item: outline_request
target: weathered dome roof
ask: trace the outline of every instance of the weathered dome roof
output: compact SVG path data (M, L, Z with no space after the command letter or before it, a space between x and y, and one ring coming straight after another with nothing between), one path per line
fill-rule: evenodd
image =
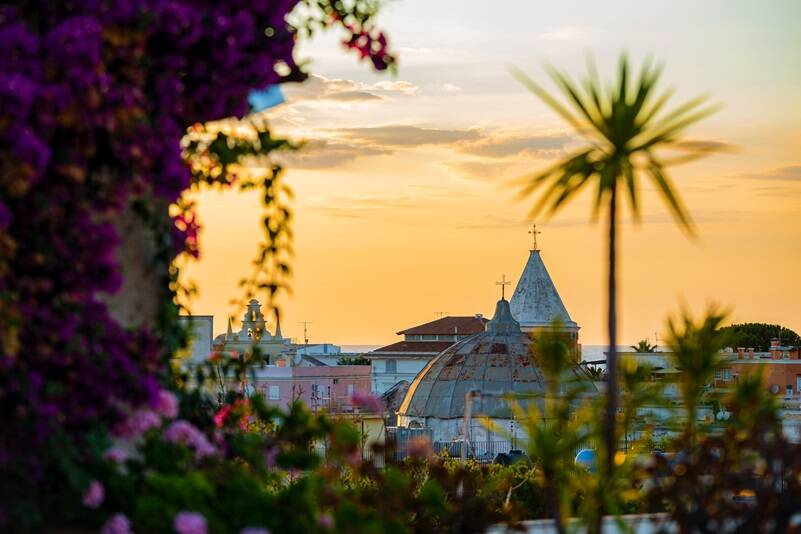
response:
M508 393L541 394L544 390L545 378L536 363L530 335L522 332L519 325L511 315L509 304L506 300L499 300L493 319L487 325L485 332L476 334L457 343L436 356L414 379L399 410L399 415L416 417L453 418L464 417L465 393L475 390L484 394L474 405L474 413L491 417L506 418L511 417L511 409L501 395Z

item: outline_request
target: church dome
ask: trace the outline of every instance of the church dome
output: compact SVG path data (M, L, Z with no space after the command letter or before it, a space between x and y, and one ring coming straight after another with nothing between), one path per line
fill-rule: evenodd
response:
M482 398L474 404L474 412L493 418L510 418L512 414L509 405L501 396L507 393L530 394L543 394L546 379L537 365L530 334L522 332L519 324L512 315L508 301L503 299L498 301L494 317L486 326L486 331L462 340L438 355L415 377L397 414L407 419L420 418L452 419L464 417L465 394L472 390L482 393Z

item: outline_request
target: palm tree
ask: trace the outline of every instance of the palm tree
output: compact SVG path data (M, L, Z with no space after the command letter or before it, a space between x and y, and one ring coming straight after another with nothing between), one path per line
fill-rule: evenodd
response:
M650 345L647 338L639 341L636 345L630 345L630 348L639 353L651 353L655 352L658 347L657 345Z
M589 63L589 74L581 85L550 65L546 71L562 93L566 104L551 95L538 84L519 71L514 72L517 78L546 104L569 123L586 142L584 146L550 168L526 177L521 195L527 196L544 187L531 213L532 218L540 214L552 216L588 184L595 184L593 220L597 218L602 209L607 209L608 281L608 321L607 402L604 429L606 449L605 467L608 475L613 471L616 448L615 416L618 404L617 379L617 255L618 213L621 196L627 195L635 222L640 220L639 182L646 177L656 188L681 228L690 236L694 235L693 223L681 200L674 190L666 170L667 165L691 160L715 149L715 143L681 142L681 137L687 127L716 111L705 96L696 97L668 112L664 109L672 93L668 91L657 94L656 88L663 68L646 60L636 81L629 77L629 61L624 53L620 60L618 81L607 91L600 81L593 63ZM666 159L660 151L666 148L686 151L680 157Z

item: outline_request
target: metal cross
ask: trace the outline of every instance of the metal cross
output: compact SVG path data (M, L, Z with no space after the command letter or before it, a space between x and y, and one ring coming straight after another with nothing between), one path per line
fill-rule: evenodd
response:
M505 298L505 286L511 284L511 282L506 280L505 278L505 274L504 274L501 281L496 282L496 286L497 285L501 286L502 292L502 300L506 299Z
M537 235L542 233L543 232L537 230L536 224L533 224L531 229L527 232L532 236L533 243L532 244L532 249L530 250L540 250L538 249L537 240Z

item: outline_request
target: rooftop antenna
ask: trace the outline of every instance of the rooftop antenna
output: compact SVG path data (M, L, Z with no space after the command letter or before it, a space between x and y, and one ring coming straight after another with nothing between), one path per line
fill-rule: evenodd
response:
M309 341L308 334L308 325L312 324L312 322L308 321L301 321L303 322L298 323L303 325L304 343L307 347Z
M505 300L505 287L506 285L510 285L511 282L506 280L505 275L503 273L501 281L496 282L495 284L501 286L502 294L500 299Z
M448 312L446 311L439 311L434 313L436 315L438 319L442 319Z
M531 251L537 251L539 250L537 242L537 235L542 233L543 232L537 230L537 225L534 223L531 228L528 232L532 237L532 246Z

